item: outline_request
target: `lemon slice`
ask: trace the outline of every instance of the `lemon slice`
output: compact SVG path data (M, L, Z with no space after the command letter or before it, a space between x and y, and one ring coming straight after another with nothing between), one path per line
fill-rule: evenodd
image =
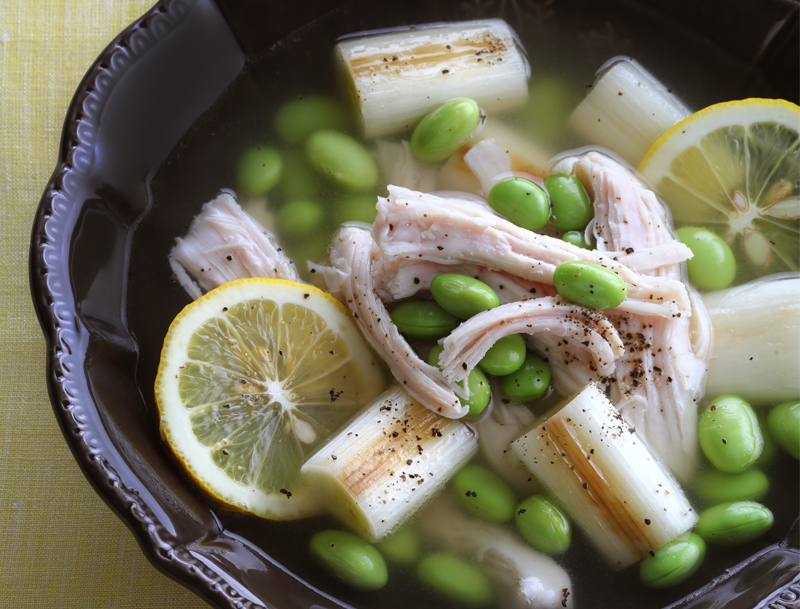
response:
M711 228L730 244L742 268L738 280L783 270L798 270L800 261L800 106L782 100L748 99L713 105L686 118L654 142L638 169L671 208L676 225L699 224Z
M299 474L304 457L387 387L382 366L364 341L345 308L331 296L311 286L279 279L245 279L226 283L187 306L172 323L164 343L155 388L163 438L192 478L215 498L237 509L273 519L290 519L304 517L321 511Z

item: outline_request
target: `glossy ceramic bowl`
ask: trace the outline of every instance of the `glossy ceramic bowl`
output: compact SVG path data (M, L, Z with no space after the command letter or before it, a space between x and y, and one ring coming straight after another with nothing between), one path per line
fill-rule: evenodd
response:
M53 407L66 439L89 481L134 533L153 564L218 607L326 608L331 607L408 607L397 585L378 595L354 594L316 572L307 560L308 531L297 523L274 523L214 510L181 474L160 443L152 389L162 341L171 319L189 300L171 278L166 258L174 237L181 234L199 207L232 180L232 158L246 145L260 105L267 109L286 86L333 85L327 51L337 36L354 31L398 25L397 17L368 1L298 0L289 4L259 0L163 0L110 44L80 83L66 120L58 165L44 193L33 230L30 263L32 292L49 347L48 380ZM526 24L544 33L590 37L599 53L585 62L588 83L601 57L634 52L644 62L662 52L670 55L665 72L691 72L695 108L724 99L756 95L796 99L798 92L798 5L795 1L730 2L662 2L551 0L446 2L408 1L406 23L503 15L517 28ZM776 527L759 542L727 552L704 565L701 580L711 582L697 592L693 585L655 594L630 584L630 576L602 574L579 585L577 607L790 607L773 600L798 598L797 531L789 533L797 515L797 463L787 463L785 477L772 485L788 489L787 498L776 501ZM437 601L421 599L417 608L436 607Z

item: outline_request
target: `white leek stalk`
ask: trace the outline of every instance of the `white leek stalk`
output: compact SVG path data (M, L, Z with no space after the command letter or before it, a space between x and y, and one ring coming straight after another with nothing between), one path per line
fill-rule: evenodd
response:
M328 511L368 541L375 542L388 534L413 514L462 466L477 452L477 437L470 427L460 421L442 417L416 402L397 384L375 400L310 456L300 470Z
M722 394L734 394L754 405L770 406L785 401L797 399L800 394L800 273L787 273L763 278L734 288L704 295L703 299L708 309L714 330L714 344L706 382L706 395L712 398Z
M464 515L447 497L439 496L425 511L419 520L419 527L426 538L454 553L460 554L476 562L479 568L500 584L508 596L502 606L511 609L559 609L573 606L572 588L569 576L553 559L535 550L506 528Z
M425 192L436 191L437 169L435 165L419 162L412 154L409 141L405 140L397 142L379 139L376 143L376 154L381 173L385 183L404 187Z
M531 70L515 32L503 20L482 20L447 24L433 24L383 33L344 39L336 46L336 54L343 67L357 100L365 137L372 138L411 130L420 118L446 101L461 97L473 98L485 111L494 113L523 105L527 98L527 80Z
M643 67L632 59L625 58L617 61L599 75L587 95L570 116L569 123L588 143L603 146L618 154L634 166L639 164L655 140L668 129L691 113L673 94Z
M491 413L477 424L479 445L481 453L495 472L499 475L522 497L527 497L540 491L541 487L537 479L533 476L509 447L510 443L533 425L536 419L528 406L504 399L495 394Z
M542 421L510 446L528 468L560 501L576 523L611 564L622 568L630 565L693 527L697 518L680 486L595 384L590 384L560 410Z

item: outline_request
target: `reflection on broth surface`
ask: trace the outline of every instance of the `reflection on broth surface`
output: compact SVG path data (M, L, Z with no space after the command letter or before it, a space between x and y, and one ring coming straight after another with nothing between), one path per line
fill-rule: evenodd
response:
M350 4L303 29L283 43L252 56L242 74L172 153L153 180L154 206L135 235L131 267L158 269L146 277L131 275L131 295L146 283L166 295L160 312L130 306L131 328L148 328L137 336L143 353L152 354L138 372L147 387L155 377L155 357L172 316L189 301L178 285L171 282L166 262L174 238L182 235L202 204L213 199L221 187L238 191L240 205L272 231L293 260L323 260L341 220L373 221L370 203L386 195L386 167L374 187L368 179L355 195L320 174L306 148L288 141L275 122L286 102L315 99L338 129L359 138L356 114L334 68L333 51L338 36L358 31L440 21L504 18L518 34L530 64L529 96L523 106L500 113L488 112L483 136L512 142L529 164L520 170L512 154L512 169L544 178L535 162L590 143L569 126L569 116L595 82L595 72L608 58L623 55L635 58L692 111L720 102L754 94L769 97L776 95L742 60L706 43L699 35L637 4L576 2L475 2L446 6L440 3L408 3L406 15L390 15L363 2ZM662 607L677 601L757 551L785 539L798 512L797 461L777 450L773 458L758 463L770 481L770 489L760 501L774 512L775 526L760 539L730 548L709 545L704 563L692 578L667 590L654 591L641 584L636 566L620 571L609 565L585 533L575 526L569 550L555 558L571 577L572 587L568 607ZM343 527L327 515L296 522L273 522L218 509L224 527L256 543L287 568L315 586L356 607L464 607L419 587L414 565L391 567L387 586L377 592L355 592L309 562L309 539L318 531ZM241 156L252 149L275 149L282 160L282 176L266 194L246 194L237 172ZM481 187L461 160L437 176L448 186L442 189L433 177L421 175L419 190L468 190ZM564 382L527 407L536 418L575 392ZM708 506L693 492L693 477L704 462L700 457L688 472L676 472L692 506L699 512ZM421 538L424 554L444 548L432 534ZM522 481L515 489L519 501L534 493ZM492 607L508 607L506 598L496 590ZM539 231L551 238L563 233L550 224ZM490 467L494 461L479 453L472 461ZM499 525L506 534L517 536L513 522ZM299 263L298 268L306 280L318 280ZM424 357L432 343L414 344ZM412 517L420 523L427 517L424 509ZM539 351L555 347L545 342L537 345ZM558 362L552 361L554 377L559 375ZM392 137L408 139L410 130ZM647 427L636 422L640 433ZM526 432L531 421L524 417ZM555 296L546 291L536 296Z

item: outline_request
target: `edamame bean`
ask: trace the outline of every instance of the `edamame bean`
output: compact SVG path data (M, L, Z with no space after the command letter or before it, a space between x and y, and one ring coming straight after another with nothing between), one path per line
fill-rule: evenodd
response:
M772 527L774 520L772 512L767 508L759 503L747 501L725 503L709 508L700 514L696 527L696 532L708 542L727 546L745 543L756 539L765 533Z
M420 553L420 541L415 529L411 526L407 525L402 527L390 535L376 543L375 546L380 552L388 563L400 566L408 566L414 564L417 560Z
M583 249L591 249L586 241L583 233L579 231L568 231L562 236L562 240Z
M512 490L500 477L490 470L480 465L470 464L461 469L453 478L451 484L454 493L469 512L486 520L497 522L504 522L509 520L513 517L517 500Z
M577 177L564 174L553 174L544 180L545 188L549 196L552 208L552 222L560 230L567 231L584 229L592 218L594 214L593 207L581 182Z
M366 149L359 143L348 135L337 131L324 130L316 132L307 138L305 146L306 158L311 166L340 186L349 190L358 191L370 190L375 187L378 179L378 170L375 161Z
M376 218L377 212L377 195L366 193L349 193L334 202L335 215L337 224L348 221L357 221L372 224Z
M265 194L277 184L280 178L282 169L282 157L276 149L265 146L258 146L246 150L239 160L237 168L237 183L242 192L247 195L254 196Z
M300 151L292 150L283 153L283 167L278 188L285 202L299 199L317 200L321 195L320 177L310 166Z
M536 549L547 554L557 554L567 550L571 540L571 526L569 520L559 507L543 496L535 495L521 502L516 508L515 519L516 524L522 536Z
M470 606L478 606L488 603L492 596L492 589L488 578L478 569L456 557L445 553L435 553L423 558L418 565L417 570L418 579L431 590L462 604Z
M765 467L772 463L778 451L777 445L771 433L768 425L766 413L762 410L757 413L760 429L762 434L763 442L763 448L761 454L754 464L755 467Z
M513 334L498 339L486 353L483 358L479 361L478 366L485 372L497 376L504 376L513 373L519 369L524 362L526 354L526 346L522 335L518 334Z
M736 273L736 263L734 255L729 246L718 235L707 229L689 226L681 228L676 231L679 240L690 248L694 257L687 261L687 268L690 281L701 290L719 290L727 287L732 283Z
M625 283L619 276L597 264L575 260L561 263L555 269L553 279L555 287L560 295L578 305L593 309L608 309L613 308L621 304L627 296L627 288Z
M291 144L302 144L309 135L321 130L330 130L341 131L347 128L347 115L341 104L332 99L319 96L310 96L288 102L281 107L275 115L274 126L280 137Z
M714 469L708 469L698 474L694 484L695 492L702 501L711 505L735 501L755 501L761 499L769 489L769 480L765 474L759 470L753 468L740 473L731 474L718 471Z
M385 585L388 579L388 573L385 561L379 552L369 544L358 537L347 532L334 530L327 530L315 534L310 541L310 552L313 558L323 567L344 583L354 588L367 591L380 589Z
M795 401L793 402L786 402L775 407L771 410L768 416L767 421L770 433L777 443L796 459L800 459L800 402Z
M467 275L443 273L434 277L430 286L431 293L437 303L450 313L462 319L467 319L478 313L499 306L499 299L494 290L484 283Z
M297 238L305 236L318 230L322 225L324 217L324 210L321 204L313 201L303 200L296 200L288 203L279 210L276 217L278 231L283 235L292 238Z
M410 141L410 147L413 155L422 162L433 163L444 160L454 153L471 138L485 118L479 106L474 100L464 98L450 101L437 108L424 117L413 131Z
M515 401L527 401L539 398L546 392L550 384L551 376L550 366L538 355L528 352L522 365L516 372L499 378L500 388L507 397Z
M714 399L703 411L698 422L698 435L701 448L708 459L719 470L729 473L738 473L752 466L759 457L763 448L763 439L756 416L749 404L740 398L730 395L725 395Z
M701 537L694 533L688 533L666 544L644 559L640 566L640 579L646 586L658 589L672 587L685 581L694 574L701 565L705 557L706 547L705 543Z
M403 335L410 339L427 340L437 340L447 335L460 324L460 320L446 311L438 304L432 301L405 301L393 307L390 313L392 320Z
M538 230L546 224L550 217L550 204L546 194L539 186L523 178L509 178L499 182L492 187L488 197L488 202L493 209L516 225L525 229L533 231Z
M491 400L491 387L484 373L479 368L473 368L467 377L467 381L470 393L469 398L459 397L460 404L468 408L467 417L473 417L483 412ZM443 350L442 345L436 345L431 350L428 356L428 363L433 366L439 368L439 357ZM463 387L463 381L460 381L456 384Z

